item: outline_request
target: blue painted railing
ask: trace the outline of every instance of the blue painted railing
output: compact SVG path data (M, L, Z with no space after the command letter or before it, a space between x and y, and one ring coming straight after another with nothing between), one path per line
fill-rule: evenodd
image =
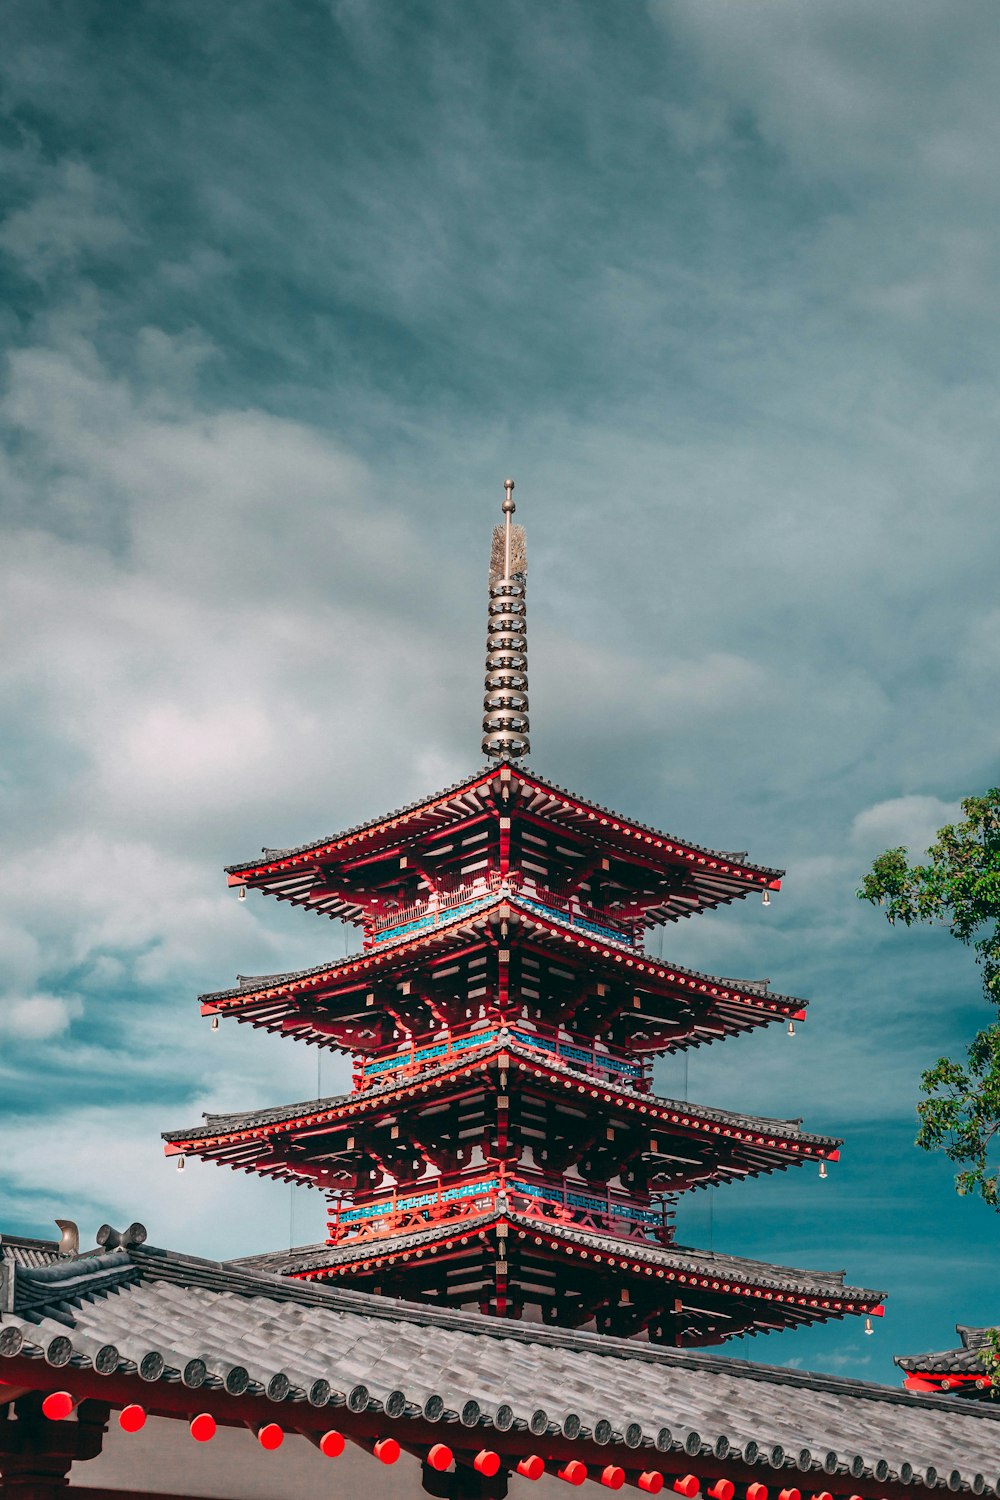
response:
M622 931L612 926L601 924L586 918L571 909L565 909L554 904L549 904L535 897L530 898L518 891L517 898L521 904L544 915L553 917L563 925L582 930L602 939L633 950L635 945L632 939Z
M494 900L498 888L493 880L492 888L462 901L449 903L445 900L436 908L429 903L417 914L395 924L369 929L368 946L376 946L427 931L484 908ZM554 899L548 903L537 895L529 897L513 886L508 893L526 907L572 928L634 951L636 943L628 933L611 924L601 923Z
M586 1067L591 1067L609 1074L616 1074L629 1078L643 1078L642 1065L628 1062L594 1050L512 1029L510 1033L511 1039L526 1046L562 1057L569 1061L582 1063Z
M372 1078L379 1078L407 1068L417 1071L436 1060L487 1046L504 1038L501 1030L495 1026L428 1043L372 1060L364 1059L355 1083L355 1088L366 1088ZM530 1049L542 1052L606 1077L630 1082L644 1080L645 1073L642 1065L583 1046L521 1029L510 1029L507 1034L510 1040Z
M487 1196L501 1186L496 1178L437 1191L435 1190L392 1200L387 1200L348 1210L341 1210L338 1216L340 1223L383 1217L388 1213L407 1212L441 1202L452 1202L482 1195Z
M395 1199L391 1198L349 1209L341 1209L337 1215L338 1225L397 1217L437 1205L482 1197L491 1201L495 1194L505 1189L511 1193L597 1215L606 1220L616 1219L642 1225L663 1225L663 1214L622 1201L600 1197L551 1185L532 1183L517 1179L502 1179L493 1177L442 1189L437 1188Z

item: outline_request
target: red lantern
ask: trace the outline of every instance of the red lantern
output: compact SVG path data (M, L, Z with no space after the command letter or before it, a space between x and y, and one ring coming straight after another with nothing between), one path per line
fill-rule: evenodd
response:
M281 1427L275 1423L267 1423L258 1428L256 1433L258 1441L265 1450L273 1451L280 1447L284 1438L284 1433Z
M765 1485L758 1483L753 1483L747 1487L747 1500L768 1500L768 1491Z
M587 1467L581 1460L572 1459L567 1462L565 1466L556 1472L559 1478L575 1486L582 1484L587 1479Z
M657 1471L645 1471L639 1475L637 1482L638 1487L648 1493L655 1495L659 1494L663 1487L664 1482L662 1474Z
M600 1483L610 1489L617 1490L621 1488L624 1483L625 1475L623 1468L613 1464L609 1464L603 1470L600 1476Z
M801 1495L799 1489L794 1488L784 1489L779 1492L779 1500L801 1500Z
M56 1391L45 1397L42 1403L42 1410L44 1415L51 1420L58 1421L67 1419L75 1408L77 1403L75 1399L70 1393L63 1391Z
M119 1415L119 1424L123 1431L130 1433L138 1432L146 1423L146 1413L143 1407L137 1404L130 1404L123 1408Z
M327 1457L336 1457L343 1453L345 1446L345 1440L342 1434L335 1430L328 1430L319 1440L320 1451Z
M374 1455L383 1463L388 1465L396 1462L400 1455L400 1447L397 1441L391 1437L378 1440L374 1445Z
M498 1473L500 1466L500 1458L496 1453L490 1450L481 1450L474 1460L473 1466L476 1471L488 1478L492 1478Z
M189 1428L191 1436L196 1442L206 1442L213 1438L217 1429L216 1421L210 1413L202 1413L197 1415L190 1421Z
M443 1443L437 1443L431 1447L427 1454L426 1461L429 1467L436 1471L444 1471L450 1466L453 1460L452 1450Z
M516 1470L519 1475L533 1481L538 1480L544 1472L544 1463L541 1457L534 1455L529 1455L517 1464Z
M697 1476L689 1474L679 1478L673 1482L673 1489L687 1500L692 1500L700 1491L700 1482Z
M707 1494L713 1500L732 1500L735 1492L735 1485L728 1479L720 1478L708 1489ZM797 1495L794 1500L800 1500Z

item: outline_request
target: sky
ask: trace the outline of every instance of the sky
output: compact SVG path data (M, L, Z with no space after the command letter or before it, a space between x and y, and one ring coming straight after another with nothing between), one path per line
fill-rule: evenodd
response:
M694 1196L678 1210L682 1240L786 1264L847 1271L848 1282L890 1292L873 1338L856 1321L740 1343L744 1357L897 1383L891 1354L954 1346L954 1323L995 1320L996 1214L953 1190L949 1163L913 1147L919 1072L989 1019L971 954L939 930L895 931L854 893L874 854L900 843L919 853L964 796L996 784L1000 741L998 547L1000 20L994 0L554 0L239 0L7 0L0 64L0 505L0 800L0 1228L49 1235L53 1218L147 1224L151 1243L220 1257L320 1239L323 1199L191 1161L183 1175L162 1159L159 1134L214 1111L293 1101L346 1086L347 1061L228 1025L211 1034L195 998L250 974L320 963L358 945L339 925L227 891L224 864L333 832L436 790L478 768L489 537L509 473L528 543L533 770L672 833L788 870L781 895L666 930L663 955L717 973L757 978L810 1000L808 1023L663 1062L660 1091L783 1118L846 1138L842 1160L822 1182L807 1169Z

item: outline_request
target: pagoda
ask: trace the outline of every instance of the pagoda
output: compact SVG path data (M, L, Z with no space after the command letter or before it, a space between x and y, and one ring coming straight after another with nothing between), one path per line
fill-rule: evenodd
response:
M685 1347L882 1310L882 1293L844 1285L844 1273L804 1271L682 1246L675 1239L673 1204L682 1193L810 1162L825 1176L841 1142L803 1131L797 1121L763 1118L658 1096L651 1069L657 1056L804 1019L805 1001L771 991L767 983L715 977L651 956L644 943L649 930L755 895L767 905L784 872L669 835L582 798L529 770L525 541L508 480L490 562L483 769L433 796L351 829L295 848L269 849L228 869L229 883L362 928L361 952L307 970L238 979L236 987L202 996L202 1012L352 1055L354 1084L348 1094L235 1114L206 1116L202 1125L165 1134L167 1155L206 1160L320 1190L330 1202L327 1242L245 1260L248 1267L430 1303Z

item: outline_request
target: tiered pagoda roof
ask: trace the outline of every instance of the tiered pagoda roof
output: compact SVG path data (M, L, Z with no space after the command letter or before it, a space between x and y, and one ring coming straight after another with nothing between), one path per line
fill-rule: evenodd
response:
M637 1164L648 1186L668 1193L768 1173L811 1162L838 1160L840 1139L804 1133L798 1121L762 1118L655 1096L598 1074L608 1054L593 1052L594 1072L587 1072L539 1047L539 1038L527 1032L492 1028L459 1039L459 1050L419 1068L423 1110L434 1125L416 1148L434 1160L460 1156L462 1139L471 1136L470 1122L482 1133L485 1100L500 1090L525 1096L517 1118L523 1135L538 1142L543 1157L557 1147L561 1160L587 1158L589 1169L610 1180ZM165 1133L169 1154L189 1154L293 1182L322 1181L332 1188L358 1176L364 1163L385 1159L397 1108L412 1098L416 1070L405 1065L356 1092L256 1111L207 1116L200 1129ZM439 1119L438 1098L457 1082L462 1086L459 1104L448 1119ZM565 1109L570 1117L558 1139L549 1131L556 1111ZM589 1111L597 1101L603 1104L597 1122ZM296 1142L299 1152L282 1150L288 1141ZM466 1039L478 1042L475 1050L460 1045ZM508 1081L500 1083L500 1071L508 1071ZM421 1135L414 1127L410 1142Z
M340 833L287 849L263 849L260 857L226 867L231 886L255 888L329 916L361 924L375 913L384 918L387 899L404 908L487 867L488 850L479 848L485 831L499 850L501 832L521 833L527 846L522 860L525 876L538 875L550 893L600 889L600 904L610 918L621 918L632 932L720 906L756 891L778 890L783 871L749 863L745 852L727 853L685 841L588 800L505 760L434 795ZM510 829L500 829L503 818L511 819Z
M884 1293L845 1285L845 1273L801 1270L682 1246L606 1233L580 1222L561 1222L543 1214L507 1180L506 1200L429 1229L412 1213L407 1226L378 1239L355 1237L332 1247L320 1244L242 1260L248 1268L315 1281L339 1281L384 1295L419 1297L437 1306L469 1303L469 1291L490 1283L499 1257L509 1280L530 1283L545 1322L577 1327L592 1323L600 1331L627 1338L639 1333L676 1348L708 1346L747 1334L769 1333L853 1315L881 1315ZM606 1284L609 1275L615 1280L616 1298L609 1301Z
M397 932L390 928L364 952L298 971L241 978L235 987L201 996L203 1015L230 1015L264 1029L321 1044L364 1052L387 1042L386 1001L410 996L407 1011L424 1030L444 1016L453 1024L468 1019L470 991L495 983L499 949L498 930L505 921L517 935L522 987L529 1002L546 994L546 1014L558 1013L569 1022L580 1015L638 1053L651 1055L711 1042L772 1023L805 1020L807 1000L770 991L768 981L722 978L658 960L578 911L561 911L535 886L522 893L510 879L495 889L471 890L467 901L424 911L420 926ZM410 1034L410 1021L393 1027L393 1035ZM428 976L422 988L414 989L414 975Z

